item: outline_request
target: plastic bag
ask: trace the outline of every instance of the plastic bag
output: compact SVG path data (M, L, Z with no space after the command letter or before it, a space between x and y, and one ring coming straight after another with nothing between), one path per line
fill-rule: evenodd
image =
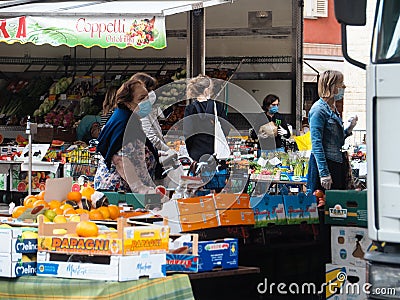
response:
M259 130L259 137L263 138L274 137L277 135L277 129L278 129L274 122L270 122L261 126Z
M215 124L214 122L215 128L215 133L214 150L217 159L225 159L229 158L230 154L230 150L229 145L227 142L226 138L221 126L217 113L216 103L214 101L214 112Z
M299 150L302 151L311 150L312 148L311 138L310 131L309 131L303 135L294 137Z

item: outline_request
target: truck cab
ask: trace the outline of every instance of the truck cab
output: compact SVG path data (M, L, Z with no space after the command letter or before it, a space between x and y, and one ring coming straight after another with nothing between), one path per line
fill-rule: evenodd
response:
M371 239L377 242L378 250L366 253L368 282L372 286L369 295L369 299L400 299L400 287L398 283L400 276L400 198L400 161L398 154L400 147L400 140L397 131L397 121L400 116L400 83L399 79L400 69L400 0L378 0L376 6L370 60L368 64L354 60L347 54L347 43L346 26L364 26L366 22L366 10L367 0L335 0L335 15L341 25L343 54L347 61L366 70L367 120L367 156L368 172L367 176L368 188L368 232ZM384 288L395 288L395 295L378 295L377 290Z

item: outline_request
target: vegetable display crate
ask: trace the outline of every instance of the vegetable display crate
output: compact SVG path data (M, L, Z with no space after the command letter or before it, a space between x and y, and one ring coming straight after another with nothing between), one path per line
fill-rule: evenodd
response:
M161 198L159 194L147 194L129 193L107 192L103 192L108 199L110 204L114 204L117 205L120 203L125 203L129 205L131 205L135 208L143 208L149 205L155 205L160 204L161 200Z

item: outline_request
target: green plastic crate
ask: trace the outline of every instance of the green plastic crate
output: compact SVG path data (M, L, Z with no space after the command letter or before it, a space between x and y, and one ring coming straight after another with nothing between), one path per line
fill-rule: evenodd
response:
M111 192L103 192L106 196L108 199L110 204L113 204L118 205L118 203L127 203L128 205L132 205L135 209L138 208L143 208L147 206L148 205L156 205L160 203L161 202L161 198L159 194L147 194L129 193L123 194L125 193Z

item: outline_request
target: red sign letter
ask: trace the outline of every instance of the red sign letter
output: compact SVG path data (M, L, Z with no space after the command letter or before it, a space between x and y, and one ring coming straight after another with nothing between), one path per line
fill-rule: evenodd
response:
M4 38L9 38L10 36L7 31L5 27L6 27L6 20L1 20L0 29L2 33Z
M22 37L26 38L26 17L24 16L19 18L19 23L18 30L16 36L16 38L20 38Z

